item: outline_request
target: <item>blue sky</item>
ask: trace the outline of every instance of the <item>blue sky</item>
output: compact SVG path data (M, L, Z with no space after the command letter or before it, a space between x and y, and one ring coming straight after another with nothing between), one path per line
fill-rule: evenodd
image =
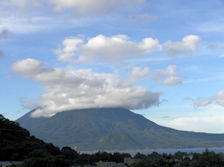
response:
M97 107L126 107L159 124L177 129L216 133L224 133L223 127L224 123L224 94L223 90L224 74L223 66L224 60L224 9L224 2L220 0L197 1L169 0L165 3L161 0L124 0L120 1L112 0L82 0L49 0L45 1L39 0L1 0L0 5L0 71L1 113L10 119L15 120L37 106L41 106L45 109L36 112L33 116L51 116L64 110L71 109Z

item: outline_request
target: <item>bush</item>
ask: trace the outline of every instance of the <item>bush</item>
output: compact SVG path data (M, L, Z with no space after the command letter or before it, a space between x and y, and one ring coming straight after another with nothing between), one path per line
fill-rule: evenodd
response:
M65 160L64 156L48 156L50 157L42 158L32 158L25 160L22 166L23 167L69 167L69 163Z

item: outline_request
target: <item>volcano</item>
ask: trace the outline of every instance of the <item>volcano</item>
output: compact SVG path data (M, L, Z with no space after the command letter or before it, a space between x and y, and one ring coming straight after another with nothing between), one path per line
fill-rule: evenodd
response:
M80 151L103 150L123 150L146 149L171 148L217 147L224 147L224 134L214 134L190 132L186 131L181 131L157 125L157 124L140 115L123 108L94 108L92 109L73 110L61 112L49 118L32 118L30 114L36 110L34 110L21 117L17 121L21 126L29 130L31 134L47 142L51 142L56 145L61 147L64 146L69 146L75 148Z

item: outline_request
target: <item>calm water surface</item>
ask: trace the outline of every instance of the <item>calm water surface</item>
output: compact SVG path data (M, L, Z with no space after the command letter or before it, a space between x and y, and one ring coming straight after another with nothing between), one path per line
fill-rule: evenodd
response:
M187 148L173 149L158 149L142 150L132 150L118 151L114 150L116 151L105 151L107 152L114 153L112 152L128 153L132 155L133 157L136 153L140 152L139 153L145 154L149 154L153 152L156 152L162 154L162 153L173 154L179 151L183 152L192 153L202 153L207 149L210 151L213 151L217 153L219 152L223 152L224 154L224 147L220 147L222 148ZM84 153L91 154L98 152L96 151L80 151L80 153Z

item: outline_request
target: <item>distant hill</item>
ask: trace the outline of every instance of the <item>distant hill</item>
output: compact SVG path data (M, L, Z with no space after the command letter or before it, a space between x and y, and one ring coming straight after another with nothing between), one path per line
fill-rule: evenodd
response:
M16 121L22 126L30 131L32 135L34 135L48 142L52 142L59 146L65 146L77 147L78 150L117 150L140 149L170 148L180 148L203 147L224 147L224 134L211 134L180 131L160 126L140 115L123 108L103 108L101 109L88 109L67 111L59 113L52 117L48 118L33 118L29 116L33 111L25 115Z

